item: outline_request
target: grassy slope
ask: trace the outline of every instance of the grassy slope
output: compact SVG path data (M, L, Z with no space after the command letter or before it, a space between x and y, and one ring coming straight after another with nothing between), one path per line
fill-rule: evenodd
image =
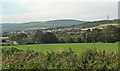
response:
M99 25L106 24L107 22L107 20L102 20L98 21L88 22L81 24L70 26L66 26L70 28L71 27L78 27L82 26L84 28L89 28L94 27ZM118 20L109 20L108 23L110 24L118 24ZM64 26L63 28L65 28Z
M109 25L118 26L120 25L118 24L101 24L103 25L93 26L95 27L86 28L80 29L82 30L86 30L91 29L91 30L96 28L100 29L104 29L102 28Z
M72 26L73 25L85 23L85 21L74 20L70 19L65 19L61 20L54 20L43 22L36 21L34 22L21 23L17 23L9 24L11 23L4 24L2 25L3 29L1 30L7 31L11 31L11 30L15 31L20 30L32 30L41 29L50 28L59 27Z
M62 44L58 43L60 44L40 44L26 45L12 46L3 46L6 47L15 47L21 49L31 49L36 50L36 51L45 53L47 51L52 51L50 50L54 51L63 50L69 50L67 49L71 48L77 53L78 53L84 49L88 48L92 47L90 48L94 47L98 49L99 50L103 50L104 49L108 51L108 52L112 52L113 51L118 52L118 43L68 43Z

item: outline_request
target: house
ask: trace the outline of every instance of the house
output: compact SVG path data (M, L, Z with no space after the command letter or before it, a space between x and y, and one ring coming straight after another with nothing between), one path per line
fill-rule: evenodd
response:
M13 45L18 45L17 41L11 41L10 43Z

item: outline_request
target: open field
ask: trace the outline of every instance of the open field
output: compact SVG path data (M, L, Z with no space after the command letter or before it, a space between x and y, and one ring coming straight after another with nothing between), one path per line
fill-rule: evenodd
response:
M65 50L69 50L67 49L71 48L77 53L78 53L83 50L87 48L87 49L90 48L94 48L94 47L99 50L107 50L108 52L112 52L113 51L118 52L118 43L59 43L57 44L38 44L28 45L24 45L10 46L2 46L5 47L14 47L20 49L24 49L22 50L26 49L30 49L31 51L31 49L36 51L45 53L47 51L52 51L50 50L57 52L55 51Z
M119 24L102 24L94 27L86 28L80 29L82 30L86 30L91 29L91 30L96 28L100 29L104 29L102 28L109 25L116 26L120 26Z

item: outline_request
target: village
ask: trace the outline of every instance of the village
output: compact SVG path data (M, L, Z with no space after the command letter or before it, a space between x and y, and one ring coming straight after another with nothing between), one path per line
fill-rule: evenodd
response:
M81 27L74 27L66 28L62 28L56 29L58 28L48 29L41 29L42 32L58 32L59 31L60 32L74 30L72 29L77 30L78 30L82 29L82 25ZM23 33L28 34L32 34L36 32L36 30L26 30L22 31L11 31L7 33L12 34L16 34ZM80 33L85 33L86 31L85 30L81 30ZM2 33L4 33L3 31Z
M48 32L53 32L51 33L56 32L61 32L75 30L80 30L79 32L80 33L85 33L86 31L87 30L82 30L81 31L82 27L81 25L81 27L77 27L63 28L58 28L46 29L42 29L39 31L45 32L43 33ZM37 31L35 30L24 30L22 31L12 31L6 32L2 32L3 35L5 33L10 34L18 34L22 33L30 35L35 33ZM0 45L20 45L17 43L21 43L22 41L17 42L19 41L2 41L2 43L0 43ZM4 36L0 38L2 40L6 40L10 38L8 36ZM70 33L69 31L68 33Z

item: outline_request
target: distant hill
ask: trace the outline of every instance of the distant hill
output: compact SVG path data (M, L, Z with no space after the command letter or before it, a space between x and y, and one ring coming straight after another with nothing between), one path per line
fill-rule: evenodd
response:
M110 21L104 20L98 21L88 22L80 24L72 25L73 26L62 27L58 27L60 28L64 28L77 27L81 27L82 25L82 28L89 28L97 26L104 24L118 24L118 19L113 19L115 20L108 20Z
M7 31L14 30L12 31L17 30L29 30L42 29L50 28L63 27L75 25L81 24L86 22L84 21L82 21L70 19L63 19L61 20L54 20L42 22L38 22L37 20L37 22L33 22L21 23L3 23L2 25L2 29L3 31Z

